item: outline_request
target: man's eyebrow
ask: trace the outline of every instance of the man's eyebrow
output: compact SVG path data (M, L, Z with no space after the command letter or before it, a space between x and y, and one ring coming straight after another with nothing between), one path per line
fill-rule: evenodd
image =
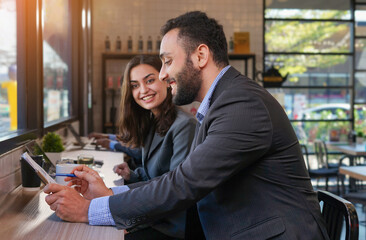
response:
M164 58L166 56L170 54L168 53L164 52L159 55L160 59Z

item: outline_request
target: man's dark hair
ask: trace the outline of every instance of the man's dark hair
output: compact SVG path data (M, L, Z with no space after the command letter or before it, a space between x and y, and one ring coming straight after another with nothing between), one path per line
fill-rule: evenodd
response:
M161 34L164 35L168 32L173 29L179 29L178 37L181 41L186 52L188 56L201 44L206 44L210 50L213 55L213 59L218 66L223 67L229 64L228 60L227 49L227 43L225 35L223 30L223 26L219 24L216 20L207 16L206 13L198 11L192 11L184 14L175 18L168 20L166 24L161 28Z

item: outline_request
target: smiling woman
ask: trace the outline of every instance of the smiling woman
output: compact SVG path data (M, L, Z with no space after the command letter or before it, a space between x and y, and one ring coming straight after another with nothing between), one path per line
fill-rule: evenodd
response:
M146 64L142 64L133 68L130 73L131 78L130 83L131 83L132 93L133 97L137 104L144 108L144 109L151 110L156 117L159 113L159 108L160 104L165 100L167 96L167 92L168 84L158 79L159 73L155 68Z
M132 172L126 162L114 167L114 171L123 177L126 184L149 180L175 169L186 157L189 152L193 138L195 129L196 121L193 116L184 112L174 105L172 101L172 92L168 82L159 80L159 74L162 64L158 56L152 55L141 55L135 57L127 64L122 85L122 89L120 109L120 139L123 145L129 147L142 149L142 167L138 167ZM150 226L144 226L143 230L130 233L125 236L125 240L144 239L177 239L182 239L184 236L185 222L185 212L181 212Z

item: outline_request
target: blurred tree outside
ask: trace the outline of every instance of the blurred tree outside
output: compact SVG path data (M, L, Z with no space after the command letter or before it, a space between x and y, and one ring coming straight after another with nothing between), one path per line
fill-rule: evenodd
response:
M276 52L323 53L346 53L350 52L350 36L351 32L347 23L328 21L318 22L320 21L267 21L265 29L266 52ZM333 57L325 58L320 55L313 55L310 62L307 57L297 55L289 57L284 54L274 59L271 59L273 65L278 68L280 72L283 76L289 73L289 77L288 81L292 82L296 82L300 79L296 76L290 76L293 74L300 74L306 72L310 67L324 68L328 68L336 65L345 63L347 56L343 55L331 55ZM325 11L303 10L297 10L297 14L292 13L291 17L300 19L311 15L315 18L322 19L341 19L345 16L349 15L349 11ZM281 13L274 13L273 16L281 16ZM271 9L270 11L279 12L284 11Z

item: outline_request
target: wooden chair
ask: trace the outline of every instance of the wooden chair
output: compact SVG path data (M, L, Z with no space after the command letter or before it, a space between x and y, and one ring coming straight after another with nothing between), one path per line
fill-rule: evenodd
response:
M306 145L301 145L302 151L305 159L309 174L310 178L317 179L317 190L319 187L318 183L320 178L325 178L325 190L328 191L328 182L330 177L336 177L337 179L337 193L340 194L340 191L339 180L341 180L342 186L344 190L344 186L343 177L340 177L338 173L338 168L330 168L326 163L325 165L320 163L318 159L317 168L312 168L309 161L309 154Z
M345 227L346 231L345 236L345 240L358 240L359 232L359 225L357 213L353 204L350 202L336 195L326 191L318 190L318 199L321 204L322 201L322 215L326 223L326 228L329 236L331 240L336 240L340 239L343 224L345 223Z

